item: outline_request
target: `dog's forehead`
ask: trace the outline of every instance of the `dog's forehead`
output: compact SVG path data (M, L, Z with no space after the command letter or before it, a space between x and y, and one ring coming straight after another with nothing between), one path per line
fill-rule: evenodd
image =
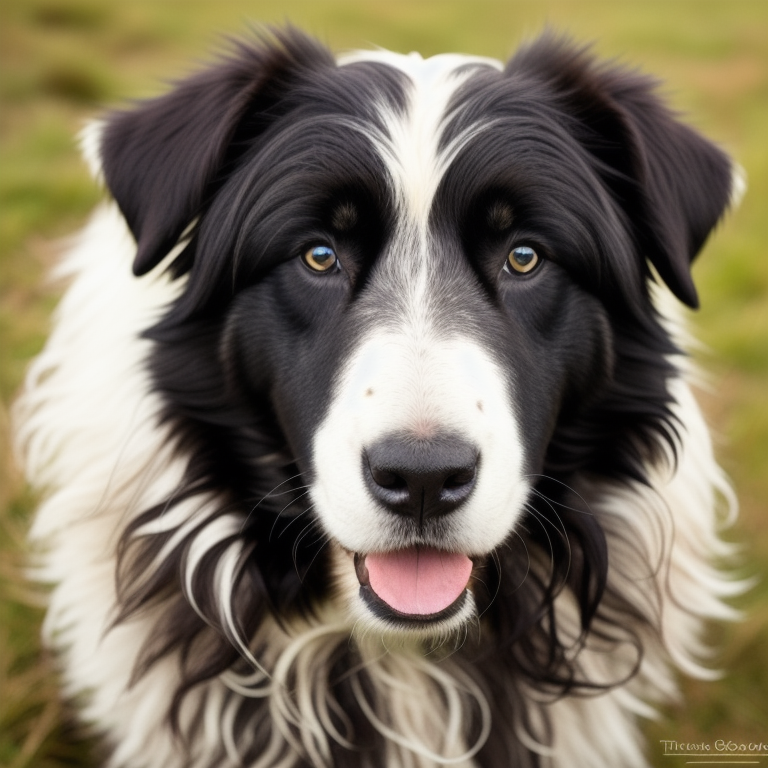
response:
M459 54L442 54L426 58L417 53L400 54L384 50L352 52L339 58L338 63L340 67L366 62L392 67L404 75L405 110L392 110L389 104L378 105L379 118L385 131L372 133L370 137L387 167L394 186L400 211L416 223L423 224L428 220L430 208L439 183L451 161L465 144L484 127L478 122L448 142L443 141L444 132L451 115L452 103L457 92L479 69L500 71L504 68L501 62L491 58Z

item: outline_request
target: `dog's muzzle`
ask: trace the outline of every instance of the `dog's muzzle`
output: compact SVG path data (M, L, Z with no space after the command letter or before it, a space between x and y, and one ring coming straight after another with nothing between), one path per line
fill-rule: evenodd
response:
M387 512L400 517L419 534L433 521L455 512L471 495L475 487L480 455L474 446L456 435L444 434L424 440L406 434L385 437L363 451L362 469L369 494ZM364 601L379 616L400 622L441 620L452 615L463 606L474 563L466 554L418 544L399 550L355 554L355 568Z

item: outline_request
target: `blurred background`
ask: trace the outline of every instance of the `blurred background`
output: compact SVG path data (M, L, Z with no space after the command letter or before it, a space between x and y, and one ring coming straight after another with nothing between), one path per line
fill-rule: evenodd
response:
M351 0L129 0L0 0L0 521L0 764L9 768L95 765L89 743L71 727L70 714L57 696L54 662L40 649L41 595L24 583L25 534L34 501L25 488L9 447L9 408L31 357L42 347L60 288L45 279L67 234L78 228L100 196L78 155L74 137L86 119L129 98L146 97L165 91L168 82L189 72L216 49L221 35L242 33L248 23L293 23L318 36L335 50L374 46L428 54L455 51L506 58L519 43L548 26L594 44L597 53L633 64L664 79L663 94L687 121L721 144L745 168L750 186L743 203L716 231L694 269L703 308L691 320L705 346L695 354L711 375L712 386L700 395L716 436L719 455L737 490L741 507L739 522L724 535L743 546L737 573L759 577L756 588L736 602L747 618L738 625L711 628L710 639L720 650L713 663L726 672L718 682L681 682L685 702L671 707L646 726L649 758L655 766L683 766L685 758L666 757L658 740L768 742L768 431L768 2L764 0Z

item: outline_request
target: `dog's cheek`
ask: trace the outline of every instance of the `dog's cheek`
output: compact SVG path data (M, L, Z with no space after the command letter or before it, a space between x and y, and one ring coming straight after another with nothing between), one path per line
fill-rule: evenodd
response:
M554 264L546 264L544 273L529 279L508 278L500 285L500 295L504 327L503 338L497 340L498 353L503 359L502 369L507 371L510 381L509 388L512 398L511 406L519 421L526 450L526 473L537 474L541 472L548 442L554 430L566 386L568 346L579 331L565 323L566 307L570 300L571 287L565 273Z
M343 281L307 281L300 273L297 281L295 264L286 264L259 284L241 293L233 303L220 345L222 362L233 391L251 403L268 403L294 455L299 461L303 471L310 469L303 460L308 456L311 436L327 407L335 371L345 346L345 334L342 313L349 292Z
M503 354L513 379L511 390L515 392L514 408L522 427L529 462L526 472L541 473L548 445L560 419L573 415L586 408L597 399L610 379L613 366L613 337L610 319L600 300L577 285L564 269L553 263L539 280L506 285L501 297L507 325Z
M568 346L565 365L567 386L564 393L562 411L564 416L577 415L586 410L600 399L613 377L615 364L614 333L608 312L596 297L583 293L572 308L568 322L574 321L574 326L577 330L572 343ZM580 323L575 325L577 317Z

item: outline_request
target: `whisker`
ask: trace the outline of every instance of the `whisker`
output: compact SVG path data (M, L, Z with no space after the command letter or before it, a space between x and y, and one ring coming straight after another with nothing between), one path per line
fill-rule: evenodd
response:
M528 505L526 505L534 518L538 521L547 538L550 550L550 559L552 566L552 575L554 578L555 572L555 556L553 544L544 524L546 521L562 536L567 548L567 563L565 571L560 580L560 584L557 587L557 593L566 586L571 569L572 561L572 549L568 535L564 528L561 532L553 523L536 510ZM552 511L558 518L557 513Z
M294 542L292 549L292 554L294 565L297 575L303 584L303 578L299 570L298 563L298 549L304 539L308 536L315 525L315 520L308 523L301 531ZM320 551L325 547L331 538L324 532L320 530L320 537L311 543L315 544L319 541L325 539L323 544L311 560L307 570L310 568Z
M270 529L268 540L271 541L273 533L278 521L284 512L291 506L309 493L310 491L306 490L287 503L277 514ZM301 517L307 511L306 509L294 517L296 518ZM292 524L293 520L286 526L283 532ZM278 538L282 535L282 531L278 536ZM309 488L309 486L304 486L305 488Z
M309 512L313 510L315 505L311 504L302 511L302 512L294 516L288 524L281 531L278 535L278 538L282 537L282 536L296 521L300 519Z
M540 494L539 495L550 509L560 525L559 530L555 524L528 503L526 506L536 519L539 519L549 523L562 537L567 548L568 558L567 566L564 574L562 578L562 584L565 585L570 574L573 560L573 553L572 548L566 527L561 517L555 508L551 500ZM547 537L551 548L552 543L548 535ZM554 551L552 550L552 555L554 565Z
M321 538L325 538L325 540L321 546L320 546L307 567L305 575L310 571L316 559L325 548L330 542L330 537L326 534L322 534ZM301 582L303 583L303 578L300 577Z
M251 516L256 510L266 499L271 498L278 489L295 479L301 476L301 472L296 474L284 480L262 497L251 509L243 521L241 528L241 533ZM309 486L303 485L299 488L305 488ZM296 489L290 489L288 492L292 490L298 490Z
M547 498L538 488L532 488L531 491L541 498L556 504L564 508L581 514L592 515L594 514L591 509L589 504L585 498L573 487L562 481L549 475L543 474L537 474L532 473L524 475L524 477L535 477L542 478L557 484L563 487L580 499L586 509L581 509L569 506L560 502L556 502Z

